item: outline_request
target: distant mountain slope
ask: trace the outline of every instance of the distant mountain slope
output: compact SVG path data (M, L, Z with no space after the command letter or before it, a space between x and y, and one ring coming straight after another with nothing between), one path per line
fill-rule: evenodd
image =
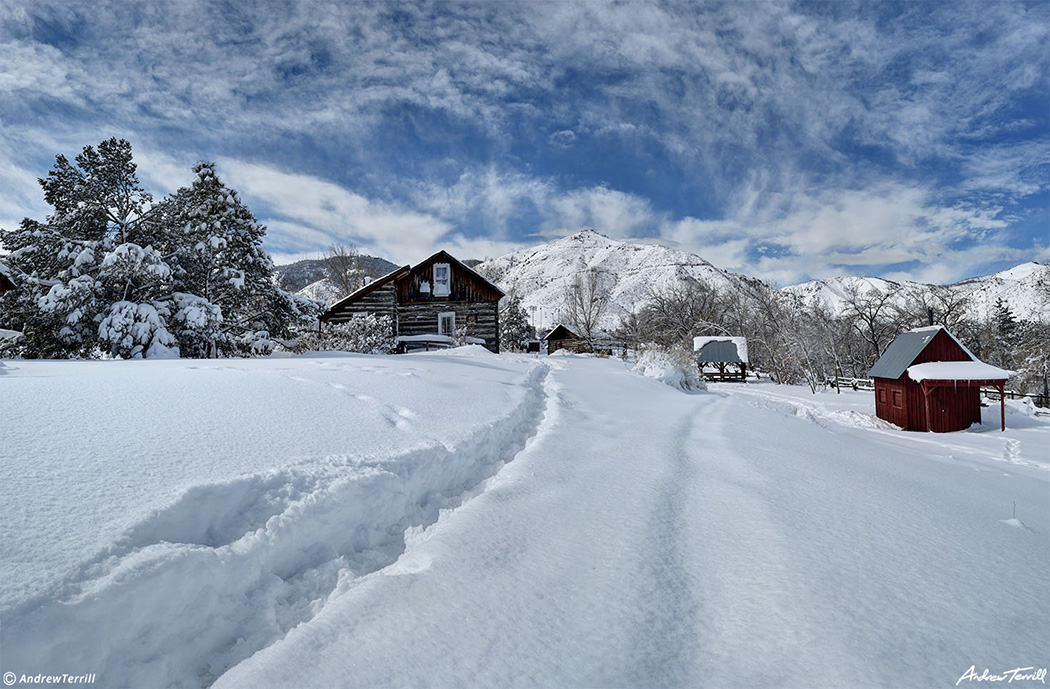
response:
M722 271L695 254L663 246L628 240L622 241L612 239L588 229L549 243L515 252L480 264L476 269L508 292L513 290L520 295L526 312L533 316L535 324L542 328L555 325L567 289L575 276L593 269L599 272L608 283L612 302L602 325L607 328L614 328L623 316L636 310L642 303L648 290L691 278L702 279L717 288L726 288L748 282L750 278Z
M548 243L514 252L480 264L476 269L508 292L515 291L520 295L525 309L539 328L556 325L567 289L575 276L592 269L598 271L608 283L612 304L602 325L606 328L614 328L623 316L636 310L644 301L648 291L664 289L679 281L692 278L704 280L717 289L743 287L758 280L719 269L693 253L635 240L614 240L588 229ZM962 292L970 299L969 308L974 317L984 319L991 313L998 298L1002 298L1018 318L1040 318L1050 321L1050 267L1031 262L994 275L967 280L948 287ZM856 289L862 294L875 290L894 294L893 299L902 303L910 292L932 290L935 286L916 282L897 282L871 277L841 277L814 281L782 288L805 298L823 300L834 314L842 313L848 289Z
M1029 262L989 276L977 277L949 285L950 289L963 295L969 300L967 307L971 317L980 320L990 318L997 300L1001 298L1018 318L1050 320L1050 266ZM841 313L844 308L845 296L848 290L855 288L862 294L874 290L894 293L894 302L903 303L909 293L933 290L933 285L914 282L895 282L876 278L838 277L825 280L812 281L783 288L801 296L808 301L815 298L823 301L833 313Z
M324 261L320 259L305 259L289 264L276 266L276 271L278 282L282 289L293 292L298 292L308 286L321 280L325 277ZM398 267L398 266L384 259L362 254L359 258L362 267L366 273L374 277L385 275ZM310 294L314 298L321 298Z
M1028 262L990 276L975 278L958 283L954 287L967 293L970 300L973 313L979 318L985 318L992 313L997 299L1001 298L1009 304L1015 316L1022 318L1040 319L1050 322L1050 267L1034 262Z

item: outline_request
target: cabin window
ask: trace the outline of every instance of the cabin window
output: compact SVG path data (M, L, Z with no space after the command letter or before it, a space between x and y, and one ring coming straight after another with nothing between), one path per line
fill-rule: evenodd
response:
M420 292L425 294L430 293L430 282L423 280L420 285Z
M433 295L438 297L450 295L450 264L446 263L438 263L433 265Z
M878 399L879 403L886 404L886 392L885 388L880 388L878 391Z
M455 331L455 312L444 312L439 314L438 319L438 334L452 336Z
M892 390L892 406L895 408L903 408L902 399L902 394L900 390Z

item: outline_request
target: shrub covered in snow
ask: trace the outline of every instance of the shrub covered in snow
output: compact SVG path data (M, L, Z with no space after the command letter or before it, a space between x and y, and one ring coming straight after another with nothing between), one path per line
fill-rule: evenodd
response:
M684 391L707 390L706 385L700 377L697 366L688 352L680 349L668 349L656 347L651 347L643 350L632 370L636 373L659 380L671 386Z
M355 317L346 322L328 326L320 333L313 331L301 335L294 348L296 352L319 351L339 351L372 354L384 354L394 350L393 322L390 317L367 314Z
M164 304L136 304L125 300L111 305L99 326L99 341L108 345L110 355L128 359L153 358L177 358L179 354L175 339L165 327L165 317L169 314Z

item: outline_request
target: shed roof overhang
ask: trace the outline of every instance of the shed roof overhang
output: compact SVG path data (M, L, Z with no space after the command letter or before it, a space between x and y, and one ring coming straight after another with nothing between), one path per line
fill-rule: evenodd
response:
M920 383L926 382L931 383L998 385L1004 383L1013 373L978 361L939 361L911 365L906 370L909 378Z
M988 386L997 388L1000 396L1001 431L1005 431L1005 398L1004 389L1005 383L1011 372L976 361L970 362L931 362L915 365L907 369L908 376L918 383L923 393L927 428L931 428L931 414L929 397L935 388L944 387L972 389Z

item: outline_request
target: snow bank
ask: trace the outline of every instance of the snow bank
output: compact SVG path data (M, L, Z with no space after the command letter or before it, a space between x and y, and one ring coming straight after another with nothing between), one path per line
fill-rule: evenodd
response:
M810 395L807 388L766 385L711 385L719 394L682 395L635 374L613 359L566 357L550 361L546 412L539 431L478 497L409 537L411 545L397 562L335 595L318 615L219 678L215 689L370 687L917 687L953 685L968 667L1043 667L1050 647L1047 533L1050 504L1046 473L980 454L1019 444L1018 453L1045 453L1048 425L1002 433L918 434L800 418L787 409L794 396L817 414L871 410L874 394ZM1027 529L1008 523L1014 504Z
M14 384L0 411L16 422L0 430L0 459L6 476L0 510L5 548L1 575L3 669L30 674L54 672L56 668L90 668L109 686L206 686L227 669L313 617L338 587L394 562L405 548L404 532L435 522L440 510L458 505L517 452L536 428L543 404L541 382L546 369L524 359L443 356L336 357L224 362L22 362L4 381ZM45 426L54 439L36 444ZM120 413L136 403L145 406L136 413ZM50 416L38 405L56 405ZM48 393L34 404L32 392Z
M632 370L638 374L658 380L668 385L687 392L694 391L707 390L706 384L700 378L696 364L686 354L656 349L649 349L642 352Z

